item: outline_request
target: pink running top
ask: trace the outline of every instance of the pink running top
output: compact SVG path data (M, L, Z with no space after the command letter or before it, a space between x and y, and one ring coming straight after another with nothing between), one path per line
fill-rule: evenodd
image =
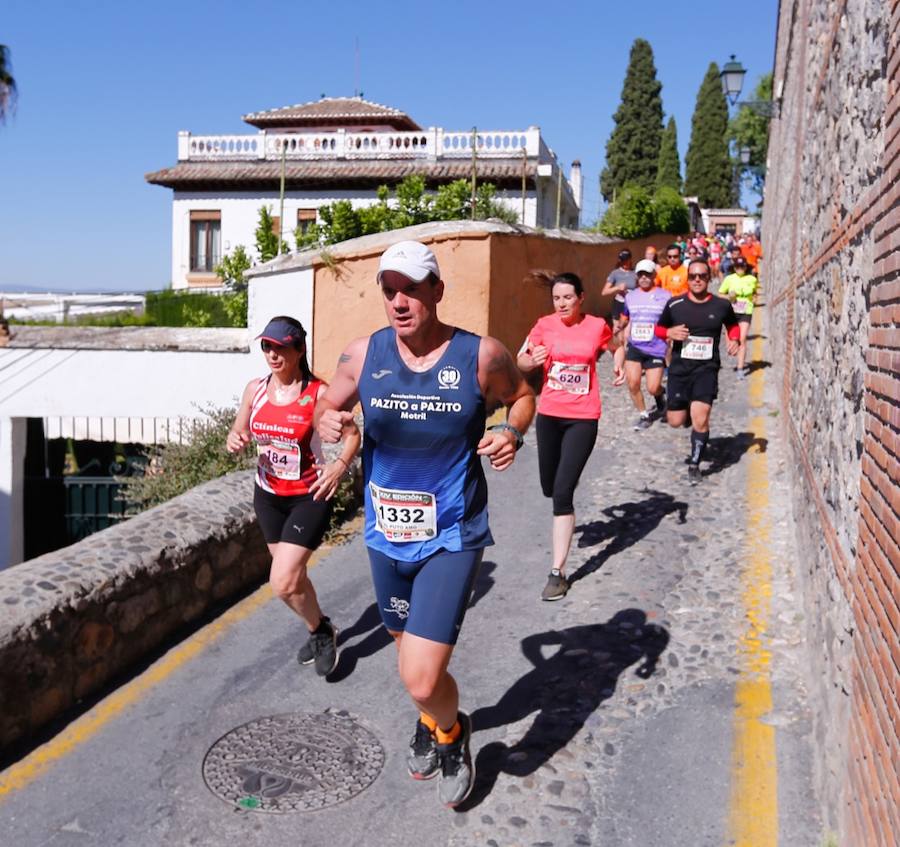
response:
M541 414L555 417L578 419L598 419L601 414L601 399L595 364L600 353L606 350L612 337L611 330L603 318L585 315L579 323L567 326L556 313L540 318L528 335L529 348L539 345L547 346L549 355L544 364L544 386L541 393L538 410Z

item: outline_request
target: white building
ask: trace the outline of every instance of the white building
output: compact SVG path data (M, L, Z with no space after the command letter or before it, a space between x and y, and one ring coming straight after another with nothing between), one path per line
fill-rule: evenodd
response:
M173 189L172 284L174 288L216 286L220 281L213 270L222 256L241 244L253 255L259 207L269 206L286 241L293 246L293 231L316 221L318 208L339 200L350 200L355 207L373 204L379 185L394 186L411 173L424 176L429 189L459 179L470 179L474 166L477 181L494 183L499 199L516 212L524 225L546 228L578 227L582 194L581 164L574 161L568 179L537 127L510 131L423 129L402 111L358 98L324 98L319 101L245 115L242 119L258 129L256 134L200 136L179 132L177 165L145 175L148 182ZM280 217L280 195L282 174L285 186L282 224Z

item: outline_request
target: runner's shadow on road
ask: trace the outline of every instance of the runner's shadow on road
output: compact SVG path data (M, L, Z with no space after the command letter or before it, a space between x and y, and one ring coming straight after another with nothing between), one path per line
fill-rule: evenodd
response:
M499 741L489 743L478 752L476 762L476 781L471 797L457 809L466 811L478 806L492 791L500 772L523 778L532 774L570 743L592 713L614 693L619 678L628 667L640 661L635 674L644 680L650 677L669 641L669 633L665 628L648 622L643 610L630 608L619 611L607 623L576 626L559 631L550 631L529 636L521 641L522 652L534 667L512 685L495 705L476 710L472 715L474 730L478 732L516 723L537 712L533 721L522 737L511 746Z
M495 562L489 561L482 561L478 571L468 608L471 609L482 599L486 596L493 587L495 583L495 579L492 575L497 566Z
M338 665L332 673L328 675L327 682L332 683L339 682L351 675L360 659L368 658L392 643L393 639L384 627L376 603L371 603L353 625L339 632L337 642L341 650ZM346 647L342 646L351 639L359 637L365 635L361 640Z
M754 373L756 371L772 367L772 363L768 361L764 360L759 360L748 363L747 368L747 373L750 374Z
M592 556L570 575L569 584L574 583L600 569L609 558L623 551L648 535L670 514L677 512L679 524L685 524L688 506L686 502L677 500L670 494L644 488L645 499L635 502L629 502L605 508L601 511L610 520L590 522L576 527L575 531L581 533L577 543L579 548L596 546L612 538L611 543L601 551Z
M714 475L739 462L743 455L755 446L757 454L767 452L768 439L756 436L754 432L742 432L731 436L713 437L709 439L707 453L709 464L702 472L704 476Z

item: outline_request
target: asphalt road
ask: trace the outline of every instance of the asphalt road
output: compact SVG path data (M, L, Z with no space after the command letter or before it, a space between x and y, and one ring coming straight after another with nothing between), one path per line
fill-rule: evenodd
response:
M327 683L293 661L303 633L288 609L272 599L224 628L223 634L106 719L29 785L0 797L0 842L5 845L305 845L573 845L724 845L733 837L734 784L743 766L734 760L736 682L741 676L741 638L747 621L740 576L747 557L747 476L752 457L766 451L772 555L778 558L765 637L771 661L772 708L762 720L774 729L778 782L775 815L781 845L820 845L819 826L809 785L812 751L802 675L802 618L796 593L787 489L791 466L777 429L777 404L770 390L761 409L748 409L747 386L727 371L713 421L713 447L702 486L685 485L686 434L655 424L647 433L632 432L633 411L624 390L604 389L605 409L597 444L576 497L578 528L572 559L573 589L561 603L538 600L549 566L550 508L539 492L533 434L509 472L489 475L492 526L498 544L487 552L452 667L474 724L479 783L463 811L450 812L438 803L435 782L416 783L405 773L404 752L416 716L396 677L394 649L379 623L361 538L327 552L311 572L323 606L342 631L339 669ZM242 760L243 781L230 802L213 793L204 778L204 758L223 736L249 723L277 715L283 718L247 728L209 755L206 777L214 782L234 757ZM266 796L303 798L305 790L327 806L312 811L266 812ZM311 755L330 763L326 781L303 769ZM765 439L748 423L752 413L770 418ZM101 714L103 701L79 719L79 726Z

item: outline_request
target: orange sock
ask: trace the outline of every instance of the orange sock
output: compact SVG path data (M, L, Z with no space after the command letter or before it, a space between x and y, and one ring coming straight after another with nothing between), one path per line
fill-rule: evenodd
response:
M436 738L438 744L449 744L458 739L461 733L461 726L458 720L453 725L453 727L447 731L445 731L438 727L435 732Z
M437 730L437 726L436 722L432 717L428 715L421 711L420 713L419 721L424 725L433 733Z

